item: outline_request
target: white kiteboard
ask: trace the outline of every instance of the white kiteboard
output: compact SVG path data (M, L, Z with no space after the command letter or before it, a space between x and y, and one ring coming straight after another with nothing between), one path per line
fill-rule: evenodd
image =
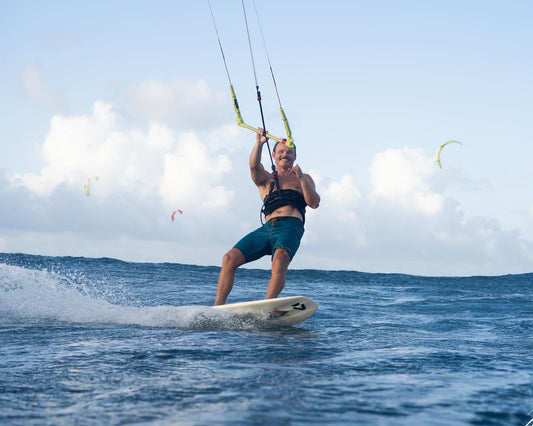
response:
M224 310L255 317L259 320L266 320L269 324L274 325L291 326L299 323L311 317L318 310L318 304L309 298L302 296L291 296L279 298L269 299L235 303L215 306L214 309Z

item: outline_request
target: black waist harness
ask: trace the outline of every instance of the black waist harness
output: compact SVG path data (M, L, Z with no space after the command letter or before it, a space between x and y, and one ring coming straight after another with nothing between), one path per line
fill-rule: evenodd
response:
M303 196L300 192L290 189L279 189L271 192L265 197L261 213L267 216L277 209L284 206L289 205L297 209L301 213L303 221L305 222L305 209L307 205Z

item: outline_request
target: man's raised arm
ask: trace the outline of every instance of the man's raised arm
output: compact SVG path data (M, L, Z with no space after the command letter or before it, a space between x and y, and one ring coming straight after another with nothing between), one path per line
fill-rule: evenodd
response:
M256 142L250 156L249 163L251 175L253 182L258 186L262 186L266 185L270 175L265 169L261 162L262 149L267 140L265 136L263 136L263 129L258 128L256 136Z

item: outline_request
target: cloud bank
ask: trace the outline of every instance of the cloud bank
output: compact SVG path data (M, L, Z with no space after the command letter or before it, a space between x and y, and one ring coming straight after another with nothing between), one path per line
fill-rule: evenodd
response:
M219 93L211 91L204 81L174 79L168 82L152 80L127 88L115 104L97 100L88 113L54 116L39 148L41 169L31 173L3 172L0 176L0 203L5 206L0 214L0 250L56 255L107 256L128 260L218 265L222 255L244 234L259 224L260 199L246 169L253 135L219 119L229 101ZM484 275L531 272L533 245L522 238L518 230L503 230L495 219L488 217L469 217L459 201L445 195L447 183L465 178L458 173L444 174L423 150L405 147L377 152L368 168L368 185L358 184L350 170L339 171L339 176L325 177L306 167L315 180L323 201L318 210L308 212L306 231L301 248L293 263L293 268L346 269L379 272L397 272L427 275ZM92 182L89 197L81 189L87 178L93 175L99 176L98 182ZM170 219L170 213L178 207L184 211L173 223ZM34 87L28 84L28 90L39 94L37 78ZM268 259L250 266L268 267Z

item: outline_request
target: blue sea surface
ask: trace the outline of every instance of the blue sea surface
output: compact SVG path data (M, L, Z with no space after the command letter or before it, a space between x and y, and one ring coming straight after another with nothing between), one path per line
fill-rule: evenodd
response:
M267 328L233 318L210 308L214 300L219 268L176 264L132 263L106 258L98 259L0 254L0 425L182 424L273 425L325 424L354 425L527 425L533 406L533 321L532 290L533 274L486 277L427 277L393 274L373 274L350 271L290 270L283 296L305 295L319 302L319 311L310 319L294 327ZM269 271L244 268L238 272L229 303L264 298Z

